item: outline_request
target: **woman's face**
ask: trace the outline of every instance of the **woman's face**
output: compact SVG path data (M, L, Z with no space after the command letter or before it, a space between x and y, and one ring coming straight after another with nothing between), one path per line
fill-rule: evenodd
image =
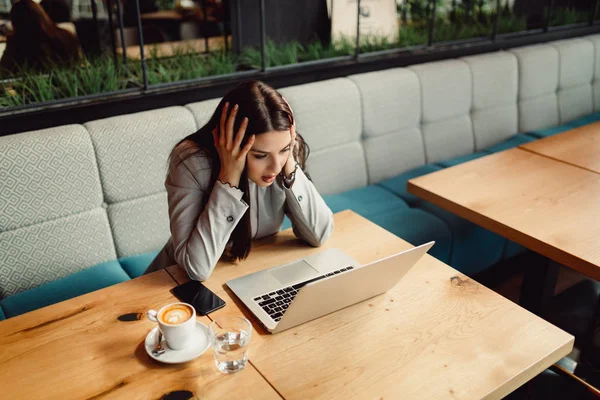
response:
M261 134L257 134L253 145L247 156L247 174L249 179L259 186L264 187L270 186L274 181L285 165L289 156L291 140L291 135L289 131L271 131Z

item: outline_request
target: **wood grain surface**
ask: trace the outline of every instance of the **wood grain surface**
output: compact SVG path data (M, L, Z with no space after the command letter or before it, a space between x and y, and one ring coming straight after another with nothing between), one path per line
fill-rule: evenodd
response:
M199 358L184 364L168 365L155 361L148 356L144 348L146 334L157 325L145 317L145 311L177 300L169 291L177 283L164 271L158 272L0 322L0 365L1 397L8 399L156 399L185 390L197 398L208 399L238 398L275 399L281 398L251 365L239 374L229 376L218 372L214 364L210 348ZM132 321L120 321L119 316L133 316ZM207 325L211 322L204 317L198 319Z
M500 399L569 353L573 346L573 337L446 265L427 255L389 292L275 335L267 334L259 323L223 284L230 279L291 261L322 250L302 243L288 230L278 235L256 243L248 259L237 264L220 263L204 284L228 302L226 307L211 314L211 318L225 314L244 315L252 321L256 331L250 346L250 361L285 399L439 399L446 398L469 399ZM324 247L339 247L364 264L412 247L408 243L349 210L335 215L335 231ZM184 282L189 278L178 265L168 269L177 281Z
M566 266L583 273L596 280L600 278L600 175L592 172L527 151L517 148L491 155L414 179L408 181L409 192Z

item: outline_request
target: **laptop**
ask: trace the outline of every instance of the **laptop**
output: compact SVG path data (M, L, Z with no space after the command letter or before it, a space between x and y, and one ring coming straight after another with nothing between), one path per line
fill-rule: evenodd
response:
M331 248L296 261L240 277L225 283L264 326L270 333L277 333L378 295L392 288L417 262L435 243L432 241L363 266L340 249Z

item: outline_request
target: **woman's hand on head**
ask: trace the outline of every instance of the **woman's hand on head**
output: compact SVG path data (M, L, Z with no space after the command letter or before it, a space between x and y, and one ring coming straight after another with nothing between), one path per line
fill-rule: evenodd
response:
M227 182L233 186L239 186L240 179L246 164L247 155L254 142L255 137L253 134L242 149L241 146L248 124L248 119L244 118L236 135L233 131L235 121L239 108L236 104L228 115L229 108L231 108L227 102L223 108L220 120L219 127L213 130L214 144L220 157L221 167L218 177L222 182Z
M291 143L290 148L289 156L287 161L284 167L284 173L288 178L295 169L296 161L294 155L294 151L296 144L296 124L295 119L292 115L292 124L290 128ZM285 98L282 96L283 100L285 101L289 108L293 114L291 107Z

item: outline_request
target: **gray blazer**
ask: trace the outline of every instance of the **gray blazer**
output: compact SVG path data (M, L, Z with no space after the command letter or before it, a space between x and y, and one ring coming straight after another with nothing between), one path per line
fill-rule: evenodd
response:
M294 234L314 246L322 245L329 237L333 230L333 217L332 213L312 183L299 167L296 172L295 179L287 189L279 176L270 187L260 187L249 180L250 206L242 200L243 191L217 181L210 192L211 163L208 155L203 153L186 157L186 146L182 145L173 150L165 185L168 197L171 237L145 272L149 273L176 264L183 266L191 279L203 281L209 277L230 241L230 236L239 221L246 212L250 212L252 236L255 240L276 233L280 230L285 213L291 220Z

